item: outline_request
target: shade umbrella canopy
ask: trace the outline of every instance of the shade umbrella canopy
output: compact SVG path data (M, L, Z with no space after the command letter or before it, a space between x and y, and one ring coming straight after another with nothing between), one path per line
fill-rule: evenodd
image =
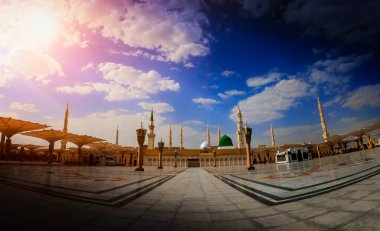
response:
M55 142L59 140L66 139L75 136L74 134L69 133L58 130L55 130L51 129L49 130L45 130L35 131L23 133L21 134L28 136L39 138L44 140L52 144Z
M346 137L352 136L357 137L362 137L367 134L367 133L372 130L369 130L364 128L360 128L362 129L358 129L354 131L350 132L344 135L346 135ZM371 129L373 130L375 129Z
M92 148L99 149L112 149L116 146L114 144L107 142L100 142L96 143L93 143L86 145Z
M132 153L136 152L136 148L134 147L125 147L119 146L118 149L120 152L134 152Z
M41 152L45 153L50 151L49 148L43 147L45 148L40 148L36 149L37 152ZM58 153L62 151L61 149L53 149L52 151L56 153Z
M24 146L24 147L31 151L35 150L36 149L45 147L46 146L38 145L31 144L22 145Z
M349 134L345 134L343 135L334 135L329 137L328 140L331 142L339 142L346 138L347 137L351 136Z
M12 117L5 118L7 117L0 117L0 132L4 134L5 134L5 136L9 138L16 134L23 132L36 130L43 129L49 127L49 126L37 123L26 121L14 119L10 118Z
M103 141L105 140L96 137L85 135L76 135L69 138L65 139L67 141L76 144L78 146L82 146L97 142Z
M22 146L24 145L20 144L11 144L10 149L11 147L11 150L17 149Z
M366 130L371 131L375 130L380 129L380 122L373 124L365 127L364 129L368 129Z

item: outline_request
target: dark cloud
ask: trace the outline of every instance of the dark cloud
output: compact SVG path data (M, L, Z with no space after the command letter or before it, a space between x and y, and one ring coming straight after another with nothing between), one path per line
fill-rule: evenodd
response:
M380 0L368 0L364 1L352 0L235 0L243 9L249 12L252 17L270 17L277 20L279 19L290 24L297 24L305 27L305 35L313 37L325 37L331 39L337 39L348 44L356 44L361 43L367 46L380 46ZM222 3L227 1L217 0L216 2Z
M322 35L324 35L329 38L338 38L348 43L352 43L365 42L374 45L379 38L380 20L379 22L380 8L380 1L376 0L363 1L349 0L296 0L289 3L283 14L284 19L289 23L295 23L306 26L312 30L320 31Z

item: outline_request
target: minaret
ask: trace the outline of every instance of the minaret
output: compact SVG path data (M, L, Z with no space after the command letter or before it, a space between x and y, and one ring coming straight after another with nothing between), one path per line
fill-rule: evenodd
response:
M209 125L207 125L207 141L208 145L212 146L211 145L210 140L210 132Z
M329 139L329 134L327 130L327 126L325 121L324 116L323 110L319 97L317 97L318 101L318 106L320 117L321 123L323 134L324 143L325 141L326 143Z
M239 105L238 105L237 122L237 146L240 150L240 148L244 148L244 134L243 127L242 116L241 111Z
M181 124L180 131L180 149L183 149L183 131L182 126Z
M149 129L149 134L147 135L148 137L148 149L154 149L154 142L155 138L154 129L155 128L154 123L153 110L152 108L151 113Z
M172 132L171 125L170 123L169 134L169 140L168 145L169 151L172 147Z
M276 146L275 142L274 131L271 123L270 127L271 137L272 146Z
M221 133L220 126L218 123L217 139L217 144L219 144L219 141L221 137Z
M119 130L117 125L116 136L116 140L115 145L118 146L119 144Z
M69 110L69 106L67 102L66 107L64 122L64 126L62 131L66 133L67 133L68 129L68 122ZM67 141L63 140L61 142L61 150L65 150L66 148Z

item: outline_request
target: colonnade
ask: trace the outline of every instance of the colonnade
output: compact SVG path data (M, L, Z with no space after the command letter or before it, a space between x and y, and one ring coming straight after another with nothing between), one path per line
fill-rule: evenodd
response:
M228 156L217 156L216 159L216 166L242 166L246 164L246 157L242 155L237 156L233 156L232 155ZM214 158L212 157L197 157L198 160L199 158L200 167L209 167L214 166ZM149 166L158 166L158 157L147 157L144 161L145 164ZM162 161L162 165L165 166L175 166L175 158L173 157L163 157ZM188 158L186 157L177 157L177 166L180 167L186 167Z

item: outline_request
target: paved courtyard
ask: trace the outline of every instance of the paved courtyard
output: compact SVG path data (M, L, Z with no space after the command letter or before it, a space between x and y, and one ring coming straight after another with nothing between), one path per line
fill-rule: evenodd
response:
M120 167L86 167L4 164L0 164L0 219L2 230L39 230L43 229L62 230L242 230L380 230L380 149L370 150L287 165L257 165L255 171L247 172L242 167L194 168L166 168L162 171L148 166L145 172L134 172L134 168Z

